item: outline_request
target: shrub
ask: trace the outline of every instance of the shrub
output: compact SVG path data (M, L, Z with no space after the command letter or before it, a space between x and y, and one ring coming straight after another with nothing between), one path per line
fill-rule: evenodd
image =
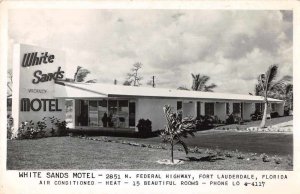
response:
M17 138L20 139L33 139L46 136L45 135L45 131L44 130L46 127L46 125L44 121L40 121L36 124L31 120L31 121L27 122L29 121L21 122L21 123L20 127L18 131Z
M251 160L257 160L257 153L252 153L250 159Z
M67 125L66 121L60 121L60 119L54 117L54 116L52 117L47 117L49 118L52 125L51 132L50 132L52 136L56 136L54 135L61 136L66 136L67 134L67 129L66 125ZM56 132L55 130L54 128L56 128Z
M275 163L278 164L280 164L282 161L282 159L276 155L273 157Z
M12 139L12 135L13 131L12 133L13 129L13 118L9 115L7 118L7 139Z
M266 154L261 154L261 159L262 157L263 162L270 162L270 159L268 155Z
M55 124L57 127L57 135L60 136L66 136L67 134L67 130L66 125L67 125L66 121L60 121L58 118Z
M226 124L236 124L234 123L240 124L242 122L242 118L239 116L232 113L233 114L228 115L227 119L226 120Z
M232 158L233 156L231 152L225 152L225 157Z
M199 116L194 120L195 128L196 129L198 130L205 129L211 126L215 123L219 123L219 121L218 117L216 117L208 115L204 115L204 116L201 115Z
M234 118L233 114L230 114L226 120L226 124L234 124Z
M275 118L279 117L279 113L277 112L273 112L271 113L270 114L271 118Z
M138 132L142 135L149 135L152 131L152 123L149 119L145 120L146 119L140 119L137 126L138 128Z
M239 153L237 156L237 159L239 159L243 160L245 157L243 154Z
M290 114L290 108L286 106L284 108L284 116L289 116Z
M253 114L250 115L251 119L251 120L255 121L256 120L261 120L262 118L262 113L260 111L256 110Z

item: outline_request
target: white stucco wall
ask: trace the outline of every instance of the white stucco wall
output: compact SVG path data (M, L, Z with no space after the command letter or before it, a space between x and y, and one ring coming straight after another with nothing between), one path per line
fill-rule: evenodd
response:
M254 114L255 105L254 103L243 103L243 120L251 120L251 116L250 116L253 112Z
M166 123L164 114L163 110L163 106L165 105L169 105L174 108L175 112L177 108L177 100L175 99L163 99L145 98L141 98L136 100L136 124L137 126L139 120L143 118L144 119L149 119L152 123L152 131L154 131L159 130L164 128ZM136 130L137 132L137 127Z
M203 116L205 115L205 103L204 102L200 102L201 105L199 106L201 106L200 115Z
M215 114L221 121L225 121L226 119L226 103L222 103L224 102L220 103L215 103Z
M275 107L276 107L276 111L278 112L279 116L284 116L284 103L277 103Z

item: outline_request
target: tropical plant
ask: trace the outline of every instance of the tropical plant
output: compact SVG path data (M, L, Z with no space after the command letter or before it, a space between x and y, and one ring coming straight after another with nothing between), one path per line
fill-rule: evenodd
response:
M267 93L267 96L273 98L284 100L285 107L289 108L287 109L292 109L293 107L293 89L292 76L287 76L289 75L285 76L278 81L273 83L271 88L270 89ZM255 95L264 96L264 91L263 87L259 84L256 84L255 87Z
M284 100L285 106L286 106L290 109L292 109L293 101L293 84L292 80L293 80L292 76L284 76L284 77L274 84L274 86L271 91L272 92L281 96L278 98Z
M84 81L88 74L90 74L90 71L87 69L80 67L82 66L77 66L76 73L75 71L74 77L74 81L77 82L84 82ZM94 79L93 80L89 80L85 82L87 83L94 83L97 81Z
M213 89L218 86L217 85L213 83L209 85L207 85L207 83L210 79L210 77L206 75L202 75L202 76L199 74L191 74L193 78L192 90L196 91L213 92Z
M264 128L266 123L267 114L268 104L268 93L276 84L276 82L274 81L277 74L278 68L277 64L275 64L270 66L265 74L261 74L258 79L258 83L259 81L257 88L260 88L261 90L261 94L263 94L264 100L264 110L263 117L261 122L260 127Z
M184 149L186 154L188 154L188 148L184 141L183 142L182 138L187 138L188 136L189 135L194 136L193 130L195 129L195 125L193 119L191 118L184 118L183 120L179 113L173 113L170 106L166 104L163 108L164 114L166 118L167 124L165 128L161 133L161 136L164 142L166 142L170 143L171 147L171 162L174 163L174 144L178 144L182 145Z

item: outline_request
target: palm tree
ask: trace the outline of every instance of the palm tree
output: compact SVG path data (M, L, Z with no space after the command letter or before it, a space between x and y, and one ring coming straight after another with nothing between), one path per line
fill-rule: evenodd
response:
M284 100L284 106L287 107L289 108L287 109L292 109L293 95L293 85L292 80L293 80L292 76L286 75L278 81L273 83L271 88L270 89L267 93L267 96L273 98ZM255 87L255 95L262 96L264 96L264 90L261 84L256 84Z
M270 66L265 74L261 74L258 79L259 82L257 87L262 89L261 91L263 95L264 99L264 112L263 117L261 122L260 127L264 128L266 123L267 112L268 106L268 92L273 88L276 83L274 82L275 76L276 78L278 68L277 64L275 64Z
M277 94L278 95L280 95L280 99L284 100L284 104L290 109L292 108L293 96L293 80L292 76L286 75L288 76L285 76L276 83L274 85L271 91Z
M207 83L210 79L210 77L205 75L195 74L191 74L193 78L192 90L196 91L213 92L213 89L218 86L217 85L213 83L209 85L206 85Z
M75 71L74 77L74 81L77 82L84 82L84 81L88 74L90 74L90 71L87 69L80 67L82 66L77 66L76 73ZM94 79L93 80L89 80L85 82L87 83L96 83L96 80Z
M182 141L182 137L187 138L188 134L194 137L194 133L192 131L195 127L195 125L192 119L186 118L182 119L182 117L180 113L174 113L171 111L171 107L169 105L165 105L163 108L167 123L166 128L161 132L161 136L163 140L163 141L168 142L171 144L171 162L174 163L174 159L173 155L174 149L174 145L178 143L178 144L182 145L186 153L187 155L188 153L188 148L186 144Z

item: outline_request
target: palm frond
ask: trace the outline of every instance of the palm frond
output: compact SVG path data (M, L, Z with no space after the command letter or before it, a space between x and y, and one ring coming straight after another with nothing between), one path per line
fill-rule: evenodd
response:
M186 154L188 154L188 148L186 144L179 138L177 139L177 143L178 143L183 146L184 149Z
M86 83L96 83L98 81L95 79L90 80L86 81Z
M180 90L190 90L188 88L184 86L181 86L176 89Z
M270 86L276 77L278 70L278 65L274 64L275 65L271 65L265 75L266 75L265 84L266 84L265 89L267 92L268 90L270 87Z
M209 92L213 92L212 88L213 89L218 86L216 84L212 84L208 86L204 86L205 89L203 90Z

